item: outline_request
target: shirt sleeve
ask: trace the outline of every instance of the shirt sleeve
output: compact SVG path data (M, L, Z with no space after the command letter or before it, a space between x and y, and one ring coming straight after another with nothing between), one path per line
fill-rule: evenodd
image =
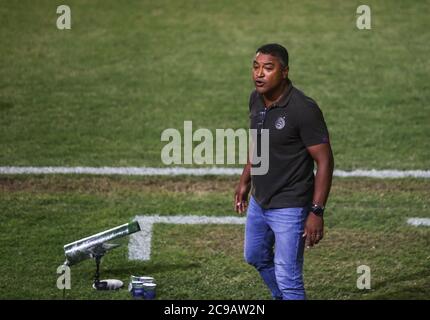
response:
M256 93L254 89L253 93L252 91L249 98L249 113L253 112L252 111L254 102L256 98Z
M320 144L329 143L329 133L322 112L316 103L311 101L301 108L299 125L299 133L302 140L305 146L307 147Z
M256 128L255 123L255 116L253 112L255 100L256 98L256 92L254 91L250 94L249 103L249 114L248 112L249 120L249 127L250 129L254 129Z

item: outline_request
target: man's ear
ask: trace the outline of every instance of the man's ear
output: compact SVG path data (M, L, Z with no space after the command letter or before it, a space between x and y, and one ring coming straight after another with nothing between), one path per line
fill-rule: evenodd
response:
M286 66L283 71L282 74L283 72L283 78L286 79L288 78L289 68L289 66Z

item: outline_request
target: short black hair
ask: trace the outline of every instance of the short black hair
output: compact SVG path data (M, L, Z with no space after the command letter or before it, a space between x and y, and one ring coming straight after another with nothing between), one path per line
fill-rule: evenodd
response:
M276 43L269 43L271 44L266 44L258 48L256 52L257 53L269 54L278 58L282 67L284 68L288 66L289 61L289 57L287 49L281 45Z

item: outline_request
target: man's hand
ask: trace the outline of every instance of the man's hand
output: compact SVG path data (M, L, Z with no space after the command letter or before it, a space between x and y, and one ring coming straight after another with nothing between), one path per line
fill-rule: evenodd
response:
M234 203L233 205L234 209L237 213L241 214L246 210L248 203L248 195L250 188L250 183L244 183L240 182L236 188L235 191L234 199Z
M310 212L306 221L303 237L306 237L306 244L305 242L306 247L311 247L316 244L323 238L324 226L324 222L323 217L318 216L316 215L312 212Z

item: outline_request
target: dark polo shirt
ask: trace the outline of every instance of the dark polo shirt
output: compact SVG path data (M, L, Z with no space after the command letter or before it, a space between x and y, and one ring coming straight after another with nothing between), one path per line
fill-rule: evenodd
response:
M263 98L256 90L251 93L249 104L251 129L269 129L269 165L268 172L264 175L252 175L252 195L262 208L304 207L311 204L314 190L314 161L305 147L329 142L329 134L321 111L316 102L294 87L290 80L287 90L277 102L266 109Z

